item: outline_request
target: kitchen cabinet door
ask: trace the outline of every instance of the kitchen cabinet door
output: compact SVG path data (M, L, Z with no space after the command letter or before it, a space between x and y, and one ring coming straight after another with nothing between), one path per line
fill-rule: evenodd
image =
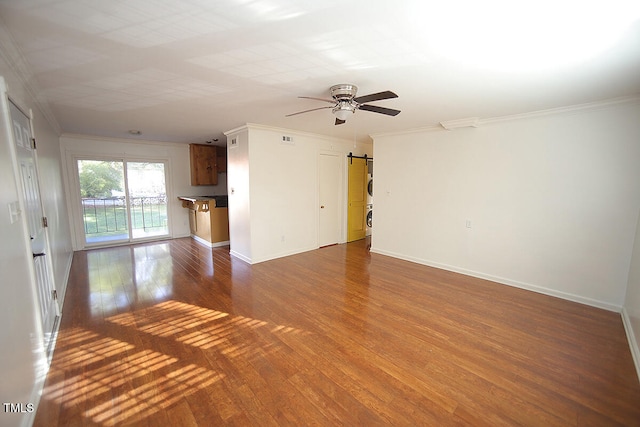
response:
M216 147L217 153L217 165L218 173L226 172L227 170L227 154L226 147Z
M217 185L218 181L217 150L215 146L209 146L198 144L190 144L191 185Z

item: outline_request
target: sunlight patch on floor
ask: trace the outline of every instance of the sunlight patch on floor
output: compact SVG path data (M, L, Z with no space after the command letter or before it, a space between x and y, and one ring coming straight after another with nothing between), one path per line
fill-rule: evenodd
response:
M140 348L136 344L140 333L174 341L179 345L185 345L202 350L213 350L219 355L230 358L245 356L251 358L279 349L281 342L273 337L280 334L297 335L309 335L307 331L293 327L271 323L266 321L205 308L173 300L169 300L137 311L118 314L104 319L113 327L131 328L131 333L119 334L123 339L112 338L105 333L77 327L61 332L56 348L56 364L64 367L59 381L47 386L46 396L58 404L81 412L87 421L106 426L111 426L138 422L223 379L225 375L205 367L184 361L172 356L170 346L166 352Z
M234 315L181 302L171 300L157 304L152 307L137 312L118 314L105 320L122 326L133 327L139 331L166 338L171 337L177 341L191 346L206 350L218 347L224 355L238 354L244 344L235 343L233 339L247 330L256 330L264 328L264 332L295 334L308 334L303 330L289 326L277 325L261 320L243 316Z

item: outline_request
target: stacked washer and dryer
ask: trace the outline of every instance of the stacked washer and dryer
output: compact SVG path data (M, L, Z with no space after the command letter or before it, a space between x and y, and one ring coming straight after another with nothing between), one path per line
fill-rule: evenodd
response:
M366 236L370 236L372 232L372 222L373 200L373 160L367 160L367 203L366 207L367 211L366 216Z

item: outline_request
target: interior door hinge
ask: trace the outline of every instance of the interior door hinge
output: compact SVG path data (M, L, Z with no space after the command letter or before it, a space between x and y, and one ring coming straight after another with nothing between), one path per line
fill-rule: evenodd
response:
M53 300L57 300L58 299L57 290L53 290L52 292L52 296Z
M36 149L36 140L35 138L31 138L32 148L32 149Z
M42 223L44 228L47 228L48 226L48 222L47 217L42 217Z

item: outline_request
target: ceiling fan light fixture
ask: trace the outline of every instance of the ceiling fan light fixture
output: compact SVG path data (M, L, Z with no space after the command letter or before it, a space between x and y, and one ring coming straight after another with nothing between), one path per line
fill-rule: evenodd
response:
M333 114L336 116L335 125L339 125L344 124L350 115L355 113L356 109L390 116L398 115L402 111L370 104L367 103L395 98L399 96L389 90L357 97L357 86L350 84L339 84L331 87L330 90L332 99L304 96L298 98L310 99L328 103L333 105L310 109L286 115L286 117L294 116L300 114L323 109L331 109Z
M349 116L355 112L355 108L350 102L344 101L340 101L338 105L334 107L332 111L337 118L345 122Z

